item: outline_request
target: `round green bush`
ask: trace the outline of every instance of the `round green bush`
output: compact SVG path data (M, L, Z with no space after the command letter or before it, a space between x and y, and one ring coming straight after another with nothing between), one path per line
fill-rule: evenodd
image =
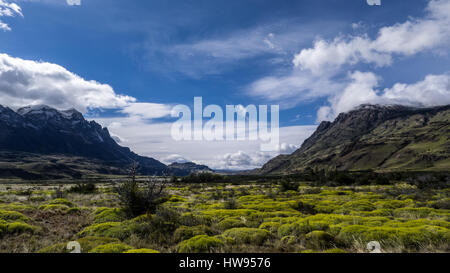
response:
M348 253L347 251L337 248L332 248L334 249L329 249L324 251L324 253L340 254Z
M122 209L116 208L105 208L98 212L99 211L94 212L95 216L94 217L94 223L117 222L120 222L126 219L126 217L125 213Z
M11 221L28 221L29 219L28 217L19 212L13 211L0 210L0 220Z
M222 235L226 237L230 237L233 238L235 243L238 244L251 244L260 245L264 243L270 236L270 232L264 229L252 228L231 228L233 229L226 230Z
M225 230L238 227L245 227L245 225L242 220L234 218L227 218L223 220L216 224L216 227L221 230Z
M65 205L69 207L73 207L74 205L73 203L68 200L64 198L56 198L58 199L54 199L48 202L49 205Z
M306 234L305 238L306 242L306 246L309 248L320 249L324 249L330 247L333 242L334 238L333 236L326 232L317 230Z
M344 204L343 209L353 211L371 211L376 209L376 207L371 201L367 200L358 200L354 201L351 201Z
M64 213L69 211L70 207L66 205L60 204L49 204L47 205L43 205L39 206L39 210L47 211L57 213Z
M76 239L77 242L80 243L82 253L86 253L100 245L104 245L112 243L120 243L119 239L114 238L100 237L89 236L82 238ZM68 253L71 251L67 249L67 246L68 242L64 243L61 243L53 245L43 248L38 251L38 253Z
M132 249L134 248L130 246L125 244L119 243L111 243L109 244L101 245L96 247L90 251L88 252L91 253L122 253Z
M279 227L280 227L281 223L279 222L264 222L258 227L261 229L269 230L270 232L275 233L277 232Z
M36 233L39 229L38 227L34 226L21 222L15 222L7 224L7 227L6 232L10 234L32 233Z
M143 253L160 253L159 251L151 249L130 249L132 250L128 250L123 253L136 253L134 254Z
M120 230L120 227L121 223L119 222L107 222L105 223L95 224L87 227L77 234L81 237L91 236L108 237L116 237L114 236L107 236L113 234Z
M216 237L212 237L207 235L198 235L187 240L180 242L178 246L178 252L181 253L209 253L216 252L216 250L224 245L224 244L222 240Z
M285 236L281 238L281 243L284 245L292 245L297 243L298 239L298 237L294 236Z
M212 230L208 227L204 225L199 225L197 226L192 226L194 227L186 226L182 226L176 229L173 236L175 241L178 242L186 240L198 235L212 235Z

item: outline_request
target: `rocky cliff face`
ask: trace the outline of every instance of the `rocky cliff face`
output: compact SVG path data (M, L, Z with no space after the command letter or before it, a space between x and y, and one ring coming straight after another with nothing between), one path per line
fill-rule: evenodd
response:
M7 151L22 152L45 155L58 154L66 156L81 157L98 160L105 164L124 168L133 162L138 162L140 167L140 173L145 174L161 174L165 172L167 167L162 163L152 158L144 157L138 155L134 153L128 148L119 146L110 135L107 129L102 127L94 121L86 121L81 113L73 109L65 111L59 111L53 108L46 106L31 106L18 109L16 112L9 108L0 106L0 151ZM2 153L4 156L12 153Z
M380 170L450 170L450 106L446 106L430 108L416 108L394 105L387 106L371 105L363 105L353 111L340 114L334 122L322 122L314 134L304 142L300 149L290 155L284 155L274 158L256 172L263 174L278 173L292 173L303 170L309 167L314 168L348 170L365 170L369 169Z

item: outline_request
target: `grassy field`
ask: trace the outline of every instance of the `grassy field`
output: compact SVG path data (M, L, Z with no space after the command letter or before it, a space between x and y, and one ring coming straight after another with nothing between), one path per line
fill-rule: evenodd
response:
M79 241L83 252L117 253L130 252L170 252L322 252L327 253L368 252L366 245L371 241L379 241L383 252L450 252L450 188L424 190L406 183L397 183L393 185L341 186L337 187L317 186L313 183L299 182L283 186L275 181L260 184L250 183L190 184L172 183L166 188L168 201L162 204L155 213L132 218L127 216L122 209L112 183L99 183L93 193L77 193L70 190L74 185L30 184L0 184L0 252L14 253L55 252L67 252L68 241Z

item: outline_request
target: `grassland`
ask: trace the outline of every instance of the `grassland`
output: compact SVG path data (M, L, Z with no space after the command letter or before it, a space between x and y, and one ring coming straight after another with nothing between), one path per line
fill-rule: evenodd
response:
M450 252L450 188L430 189L420 189L413 185L398 181L391 185L329 186L318 186L314 183L297 181L286 187L274 180L263 183L245 183L237 184L227 183L205 184L171 183L167 189L169 199L154 213L132 218L128 217L121 208L112 183L99 183L94 193L85 194L70 192L72 185L32 184L0 184L0 252L14 253L55 252L67 252L66 246L69 241L79 241L83 252L118 253L231 252L317 252L324 253L367 252L367 243L374 240L380 242L383 252Z

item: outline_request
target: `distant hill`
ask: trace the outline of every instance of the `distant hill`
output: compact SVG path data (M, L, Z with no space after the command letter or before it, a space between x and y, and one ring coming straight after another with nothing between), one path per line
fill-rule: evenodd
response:
M207 166L205 165L198 165L192 162L188 162L184 163L173 163L167 166L170 173L174 173L180 176L184 176L188 175L192 173L207 172L212 172L214 171Z
M429 108L416 108L394 105L387 106L371 105L363 105L355 110L341 114L332 122L322 122L313 135L304 142L300 149L289 155L281 155L271 160L260 169L250 173L267 174L285 174L298 172L309 168L351 170L406 171L410 170L431 171L450 171L450 105L446 106Z
M137 155L128 148L120 146L110 135L108 130L94 121L86 121L82 114L74 109L62 111L43 105L39 106L32 106L21 108L16 111L0 105L0 177L11 177L30 178L67 176L77 178L86 171L90 173L125 174L128 168L134 161L139 164L138 172L143 175L159 175L172 173L178 174L175 169L170 169L164 164L152 158Z

